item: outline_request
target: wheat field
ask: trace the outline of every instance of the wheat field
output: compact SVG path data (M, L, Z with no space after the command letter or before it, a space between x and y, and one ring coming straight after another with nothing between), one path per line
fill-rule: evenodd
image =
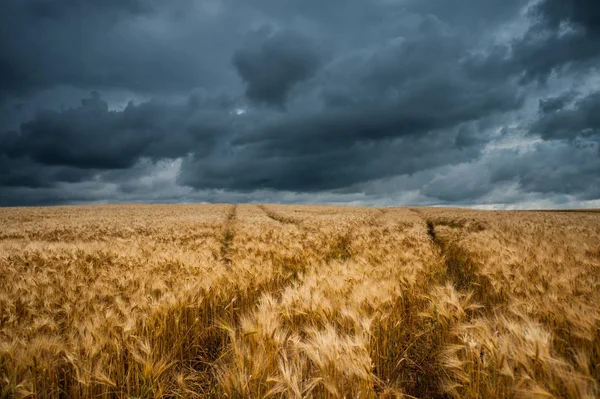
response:
M600 212L479 211L442 208L382 208L223 204L219 205L128 205L0 209L0 393L1 397L78 398L377 398L596 398L600 393Z

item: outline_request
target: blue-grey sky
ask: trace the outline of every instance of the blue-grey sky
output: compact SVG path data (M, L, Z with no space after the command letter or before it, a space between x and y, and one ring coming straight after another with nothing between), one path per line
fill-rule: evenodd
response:
M386 205L444 205L501 208L600 207L600 3L596 0L293 0L2 0L0 10L0 206L112 202L299 202Z

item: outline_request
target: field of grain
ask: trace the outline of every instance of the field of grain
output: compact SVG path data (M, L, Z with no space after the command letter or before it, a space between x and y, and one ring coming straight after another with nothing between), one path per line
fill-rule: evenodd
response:
M426 398L443 397L466 398L596 398L600 393L600 212L507 212L430 208L376 208L262 205L123 205L107 206L35 208L0 208L0 397L79 398L132 397L139 398L272 398Z

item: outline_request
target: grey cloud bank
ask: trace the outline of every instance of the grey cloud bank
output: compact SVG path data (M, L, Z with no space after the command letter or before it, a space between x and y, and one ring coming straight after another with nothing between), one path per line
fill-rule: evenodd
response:
M386 205L447 205L489 207L600 207L600 4L590 0L501 1L381 0L358 1L192 0L179 1L7 0L0 5L0 117L0 206L109 202L304 202Z

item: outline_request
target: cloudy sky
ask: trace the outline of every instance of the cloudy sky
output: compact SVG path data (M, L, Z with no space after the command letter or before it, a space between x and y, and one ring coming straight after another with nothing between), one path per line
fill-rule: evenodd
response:
M600 3L594 0L185 0L2 0L0 7L0 206L111 202L230 202L339 203L381 205L443 205L505 208L600 207Z

